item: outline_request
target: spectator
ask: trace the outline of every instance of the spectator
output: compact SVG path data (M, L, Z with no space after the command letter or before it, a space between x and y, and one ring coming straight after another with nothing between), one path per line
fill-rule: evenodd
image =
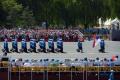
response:
M28 61L30 60L25 60L24 65L22 66L27 67L31 67L32 66L30 62Z

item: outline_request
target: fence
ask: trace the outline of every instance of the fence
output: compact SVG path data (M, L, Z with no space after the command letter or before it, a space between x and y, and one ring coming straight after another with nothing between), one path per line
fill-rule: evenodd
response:
M115 71L114 72L114 79L116 80L120 80L120 66L108 67L95 66L91 67L82 67L78 66L74 67L76 66L68 67L57 66L55 67L51 66L45 67L17 67L14 66L13 68L10 64L11 63L3 62L0 65L0 80L108 80L111 73L111 70Z

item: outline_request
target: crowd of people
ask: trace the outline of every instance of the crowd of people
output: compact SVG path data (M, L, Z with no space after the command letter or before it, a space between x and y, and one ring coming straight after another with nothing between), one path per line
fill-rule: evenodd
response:
M66 59L62 60L56 59L39 59L41 60L30 59L32 60L28 59L24 60L21 58L17 59L13 59L9 62L11 63L13 67L16 66L22 67L20 66L29 67L36 67L34 66L39 67L41 66L42 67L57 66L66 67L70 67L74 66L77 67L77 66L81 67L85 67L86 65L86 67L99 66L107 67L108 66L109 67L120 66L120 62L118 61L120 61L118 56L114 56L114 57L113 59L113 55L110 59L105 58L103 59L99 59L99 57L98 57L95 59L88 59L87 57L83 59L72 59L74 60L70 59Z
M87 28L85 29L81 29L80 31L85 34L91 34L95 32L96 34L103 35L110 34L110 29L106 28Z
M25 40L25 37L27 41L30 41L31 38L33 38L37 40L38 40L42 37L40 36L44 37L44 38L47 42L50 36L53 36L55 41L56 41L59 36L62 36L63 40L64 41L71 42L75 42L77 41L79 37L83 37L84 35L84 39L86 39L91 40L93 35L93 33L95 33L101 37L103 38L103 37L107 39L111 38L110 37L110 31L109 29L99 28L101 29L97 28L93 28L79 29L74 30L76 29L67 29L61 30L63 29L59 30L61 29L47 29L49 30L41 29L23 29L19 28L17 29L1 29L0 32L0 41L4 41L5 38L8 38L8 41L12 41L12 39L16 37L18 40L18 41L22 41L23 37Z
M79 34L79 30L51 30L37 29L9 29L11 30L5 29L1 29L0 32L0 41L4 41L5 37L6 39L7 37L8 41L12 41L13 38L17 38L18 41L22 41L23 38L27 40L25 41L30 41L31 38L33 38L37 40L38 40L42 37L44 37L44 38L47 42L50 36L51 38L51 35L54 39L56 41L59 36L62 36L63 41L71 42L72 40L72 42L77 41L80 35Z
M101 38L108 39L109 41L110 37L110 29L106 28L87 28L85 29L80 29L80 30L84 35L87 40L92 40L92 34L95 33L101 37Z

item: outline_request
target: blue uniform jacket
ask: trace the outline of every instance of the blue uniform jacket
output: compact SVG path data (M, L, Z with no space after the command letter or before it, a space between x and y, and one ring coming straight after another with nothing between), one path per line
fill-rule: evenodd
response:
M57 46L58 48L62 48L63 46L63 41L62 40L58 40L57 42Z

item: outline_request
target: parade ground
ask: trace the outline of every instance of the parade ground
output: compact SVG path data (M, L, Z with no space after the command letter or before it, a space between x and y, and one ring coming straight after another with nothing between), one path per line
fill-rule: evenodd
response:
M100 53L98 52L99 48L99 45L98 45L94 48L91 46L93 45L93 41L86 41L84 42L83 43L83 52L85 53L80 53L76 51L77 47L77 42L64 42L64 53L8 53L8 57L10 57L12 59L21 58L25 60L28 59L38 59L36 60L45 59L62 59L60 60L65 59L73 59L73 60L77 58L80 59L84 59L85 57L90 58L94 58L94 60L97 56L98 57L102 59L106 58L110 59L113 55L118 55L119 57L120 53L120 42L114 41L105 41L105 49L106 53ZM10 41L9 43L9 48L10 50L12 45ZM19 49L21 48L21 43L18 43ZM1 50L0 51L1 55L0 53L1 57L3 54L2 50ZM2 49L3 44L1 41L0 46L1 44L1 48ZM29 41L27 45L28 47L29 49ZM39 47L37 42L37 44L37 50ZM56 41L55 43L55 49L56 47ZM49 47L47 46L46 46L47 48Z

